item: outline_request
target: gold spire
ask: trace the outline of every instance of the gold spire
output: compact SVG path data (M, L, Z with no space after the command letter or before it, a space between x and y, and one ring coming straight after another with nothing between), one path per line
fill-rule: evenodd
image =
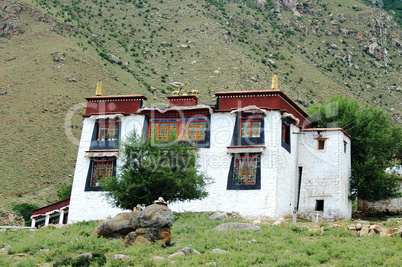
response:
M102 96L102 82L100 78L97 84L96 91L96 96Z
M271 89L278 89L278 75L274 75L272 79L272 82Z

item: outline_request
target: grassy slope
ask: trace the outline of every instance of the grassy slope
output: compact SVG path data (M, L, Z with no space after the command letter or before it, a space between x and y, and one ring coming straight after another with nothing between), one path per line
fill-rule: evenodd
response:
M260 11L243 5L227 3L221 6L208 5L206 1L194 1L190 4L179 1L149 1L140 5L138 0L126 3L113 0L105 1L81 1L75 5L70 1L55 2L22 0L28 6L33 6L60 22L66 22L77 27L77 31L56 30L52 32L50 23L40 22L27 10L16 15L16 20L22 29L23 34L9 38L0 37L0 91L7 91L8 95L0 96L0 123L7 126L0 138L3 148L0 153L1 175L0 202L6 209L20 202L33 202L40 205L55 201L54 191L56 183L71 182L77 149L66 137L64 123L66 115L73 105L83 102L83 98L93 95L96 82L100 77L104 82L104 94L120 94L141 93L148 97L148 105L167 105L166 97L172 89L171 82L190 81L191 89L200 89L200 103L214 103L214 92L229 90L269 89L272 74L280 74L280 88L292 98L300 100L308 109L312 104L324 101L334 94L343 94L358 99L362 104L374 102L392 115L395 123L401 122L401 90L394 89L391 96L386 87L401 83L401 54L393 40L399 38L393 24L385 18L379 10L367 7L358 1L332 1L325 6L309 1L310 7L299 10L303 16L298 20L290 10L282 10L280 16L275 16L269 11ZM379 37L380 29L383 35L379 40L387 49L390 61L387 68L376 68L373 61L384 64L383 59L374 58L363 52L373 37ZM100 57L99 52L108 52L120 57L128 66L114 64ZM384 22L382 28L372 30L362 17L372 16ZM79 138L82 118L80 109L73 117L73 133ZM352 63L359 65L359 71L349 67L338 57L348 53L353 56ZM329 22L341 12L348 19L335 25ZM354 32L363 32L363 40L356 40ZM262 60L275 61L270 66ZM337 45L338 49L329 48L332 43ZM13 56L17 56L16 60L6 61ZM77 10L70 13L67 6ZM59 57L61 61L54 61L54 56ZM351 9L356 4L360 9Z
M105 256L107 261L105 266L167 266L173 259L177 266L200 266L210 262L216 262L216 266L315 266L319 265L330 266L399 266L402 259L402 239L397 237L358 237L353 233L344 229L328 229L329 224L325 223L319 224L327 230L322 234L309 232L300 225L312 227L313 223L298 223L299 228L291 227L287 224L280 226L261 225L262 233L257 233L245 231L234 231L222 232L214 230L213 227L223 222L209 220L208 214L175 214L175 222L171 229L174 245L163 248L159 244L149 245L138 244L124 249L124 240L109 240L89 235L96 225L95 221L75 224L65 229L56 229L48 228L35 231L8 231L0 235L0 248L8 245L12 247L7 256L0 254L0 266L34 266L39 263L54 262L62 263L65 259L84 253L99 253ZM192 255L167 259L169 255L187 246L199 251L202 255ZM117 252L130 256L126 261L115 260L111 259ZM228 250L229 254L212 254L214 248ZM398 227L398 223L387 223L389 228ZM152 260L154 256L164 257L163 261ZM49 249L49 252L41 252L40 249ZM25 253L25 256L18 256L17 253Z

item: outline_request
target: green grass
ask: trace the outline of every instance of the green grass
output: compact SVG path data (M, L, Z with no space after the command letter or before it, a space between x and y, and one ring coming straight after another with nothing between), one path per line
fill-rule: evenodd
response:
M177 266L199 266L209 262L216 262L218 266L249 266L253 265L276 266L315 266L323 264L327 266L398 266L402 259L402 238L397 238L372 236L368 237L357 237L354 233L341 229L327 229L324 234L308 232L305 227L294 227L287 224L280 226L261 225L263 232L259 233L244 231L234 231L222 232L214 230L213 227L223 222L209 220L207 213L187 213L183 214L175 214L175 222L172 228L172 238L174 244L164 248L158 243L146 245L140 244L125 248L123 240L108 240L104 238L97 238L89 234L95 227L97 222L87 222L75 224L63 229L46 228L35 231L13 231L9 230L0 234L0 248L9 245L13 248L5 255L0 254L0 266L34 266L38 263L52 262L60 264L81 253L97 253L106 256L106 266L164 266L174 259ZM201 255L194 255L169 259L167 256L187 246L201 252ZM112 259L113 255L118 253L129 255L129 260L121 262ZM212 254L214 248L228 250L229 254ZM154 255L164 257L164 261L159 262L153 260ZM18 257L17 253L25 253L26 257ZM49 249L49 252L40 252L40 249ZM300 223L305 225L310 223Z
M28 9L14 16L21 29L22 35L0 38L0 92L6 91L7 95L0 95L0 124L5 125L0 136L2 147L0 151L0 203L4 209L10 209L16 204L25 202L42 205L56 201L56 189L59 184L71 182L78 148L66 136L63 124L70 108L93 95L98 78L103 78L103 94L144 94L148 99L146 105L167 105L166 96L172 94L171 82L190 81L190 88L200 90L200 104L214 104L214 92L230 90L257 90L270 88L272 75L279 74L280 79L279 88L307 109L316 103L324 102L337 93L358 99L361 104L371 103L391 114L396 125L402 123L400 101L402 94L400 87L388 92L388 86L400 86L402 56L396 42L399 26L380 17L381 10L365 6L359 1L331 1L327 3L308 1L308 8L297 7L302 16L297 18L290 9L282 9L280 15L245 4L253 1L194 1L190 4L175 0L169 1L151 0L147 1L87 0L78 1L20 0L25 5L49 16L50 22L39 22L36 15ZM365 50L375 36L380 45L387 49L389 63L386 67L384 60L368 55ZM82 124L82 108L73 115L72 130L78 140ZM120 57L122 64L113 63L101 56L107 53ZM372 29L368 22L379 17L384 28ZM341 57L347 54L352 55L352 62L360 68L350 67ZM330 23L341 12L347 20L334 24ZM363 34L363 41L355 38L358 31ZM5 18L5 11L1 8L0 17ZM375 62L382 64L383 68L375 67ZM339 48L331 49L332 42ZM16 60L6 61L15 55ZM73 26L72 30L67 30L67 26ZM54 61L57 56L62 61Z

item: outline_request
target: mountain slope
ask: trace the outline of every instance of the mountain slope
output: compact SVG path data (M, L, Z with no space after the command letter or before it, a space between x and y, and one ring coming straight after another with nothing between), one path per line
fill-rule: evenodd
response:
M94 94L96 82L101 78L104 85L104 94L145 94L148 98L148 105L167 105L166 97L175 89L174 84L188 80L191 88L200 90L200 103L214 103L214 92L228 90L256 90L269 88L272 74L280 74L280 89L306 108L324 101L334 94L343 94L359 100L362 104L369 103L380 107L392 115L394 123L401 123L401 61L401 29L387 13L358 1L333 1L326 3L319 1L191 1L148 1L82 0L49 1L43 0L15 2L0 0L0 27L0 115L0 124L6 126L0 138L3 145L0 156L1 175L0 202L8 207L20 202L34 202L42 205L55 200L54 191L58 183L70 182L74 169L77 147L66 134L64 123L68 114L73 114L67 133L72 129L75 139L79 139L82 110L76 105Z

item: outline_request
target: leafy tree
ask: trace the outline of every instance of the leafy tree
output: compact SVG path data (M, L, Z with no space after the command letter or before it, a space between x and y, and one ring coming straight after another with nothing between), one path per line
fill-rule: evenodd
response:
M397 174L387 174L386 169L396 164L401 161L400 151L400 147L402 143L402 127L392 127L390 117L379 109L368 105L361 109L357 101L353 100L349 100L344 96L335 96L329 100L326 104L314 106L309 112L314 121L313 126L319 128L324 127L340 127L347 131L352 137L351 152L352 167L351 184L351 197L356 197L370 201L378 201L400 196L400 187Z
M25 221L26 226L30 226L31 225L31 221L30 216L32 215L32 211L39 208L40 207L34 204L24 203L20 203L13 207L12 211L13 211L18 215L23 217Z
M150 204L159 197L161 197L170 202L199 199L206 197L208 192L204 189L209 179L197 171L197 150L194 146L173 141L169 142L169 146L156 143L149 140L140 140L134 132L122 146L121 152L123 163L119 170L117 177L113 177L105 181L101 181L101 186L106 192L107 198L117 207L128 209L132 209L135 204Z
M59 186L57 190L57 196L59 201L65 200L70 198L71 194L72 186L72 184L63 184Z

